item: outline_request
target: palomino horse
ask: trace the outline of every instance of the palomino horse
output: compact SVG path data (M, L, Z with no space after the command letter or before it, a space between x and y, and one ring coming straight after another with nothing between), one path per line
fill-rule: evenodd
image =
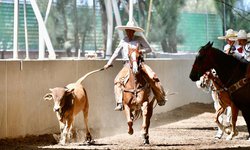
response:
M150 119L153 113L153 106L155 99L153 98L150 102L149 98L150 94L150 87L148 83L147 82L147 75L143 72L141 68L141 64L143 60L137 45L137 48L133 49L134 48L129 47L129 61L130 65L128 81L124 84L123 91L123 103L127 120L128 126L128 132L131 136L134 132L132 127L133 125L133 121L134 121L141 116L143 117L142 130L143 143L145 144L149 144L149 138L148 131L150 124Z
M247 66L248 64L230 55L228 55L221 51L211 46L214 44L209 42L204 46L202 47L201 48L198 53L195 60L189 77L192 81L196 81L199 80L202 75L206 72L213 68L215 69L217 73L223 87L220 89L227 91L229 94L231 100L235 105L238 109L240 109L247 125L248 131L250 134L250 91L249 93L250 88L249 79L244 76L246 76Z
M211 71L207 71L202 77L203 83L202 82L203 87L211 84L212 95L215 105L216 113L215 122L219 128L217 134L216 133L216 138L221 138L223 132L225 132L230 135L227 136L227 140L232 140L232 138L238 134L236 128L236 123L238 115L238 109L231 100L228 91L227 91L223 89L223 85L220 80L213 71L214 70L209 70ZM228 113L227 111L227 115L229 115L227 119L231 119L231 114L232 112L232 120L230 120L230 124L231 130L222 125L223 119L221 115L224 113L227 108L228 107L232 108L227 110L232 110Z

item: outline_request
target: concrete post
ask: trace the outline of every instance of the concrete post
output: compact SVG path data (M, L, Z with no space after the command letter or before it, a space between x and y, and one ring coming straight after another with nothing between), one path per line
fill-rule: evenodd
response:
M120 14L118 8L117 4L117 0L112 0L112 4L115 17L116 21L116 25L120 25L118 26L122 25L121 20ZM124 37L124 35L122 31L120 30L118 30L118 34L120 39L123 39Z
M45 25L39 9L35 0L30 0L30 2L36 17L39 25L39 35L41 34L45 42L49 52L49 59L55 59L56 57L51 41ZM41 42L39 42L39 47L42 46ZM43 50L39 48L39 53L41 53L40 50L42 51ZM42 59L45 57L43 56L41 56L41 58L38 59Z
M27 24L26 9L26 0L22 1L25 3L23 3L24 15L24 23L25 37L25 43L26 57L25 59L29 59L29 52L28 37Z
M19 0L15 0L14 3L14 27L13 31L14 29L13 36L13 59L18 59L18 27L19 29L18 25L18 21L19 5Z
M133 0L129 0L129 21L133 21Z
M112 43L113 27L113 17L112 10L111 1L109 0L105 0L105 4L107 16L108 20L107 25L108 23L107 40L106 54L106 58L110 58L110 57L112 54Z

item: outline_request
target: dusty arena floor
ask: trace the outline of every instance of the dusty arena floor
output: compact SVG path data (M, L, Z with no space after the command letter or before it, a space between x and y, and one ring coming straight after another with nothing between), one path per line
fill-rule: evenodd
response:
M82 142L78 142L69 144L65 146L57 145L52 135L29 136L29 137L13 139L4 139L0 140L0 149L21 149L25 150L30 149L250 149L250 141L247 141L247 131L245 123L241 115L238 117L237 126L239 133L232 141L227 141L225 134L222 139L218 140L214 139L215 131L216 126L214 122L214 112L212 104L206 104L194 103L176 109L172 111L166 113L153 115L152 121L154 120L152 124L149 132L150 136L150 145L142 145L142 141L140 135L138 127L133 130L138 131L133 134L135 135L122 134L118 134L114 136L109 136L102 138L95 137L95 144L91 145L87 145Z

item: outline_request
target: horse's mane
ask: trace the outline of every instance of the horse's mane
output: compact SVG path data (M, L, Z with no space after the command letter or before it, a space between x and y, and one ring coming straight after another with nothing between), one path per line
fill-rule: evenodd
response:
M218 60L216 61L220 61L222 72L225 72L226 70L230 70L234 73L233 74L235 73L235 68L239 68L237 70L237 74L239 74L239 78L243 78L241 77L244 76L247 68L248 63L245 59L241 59L234 57L236 56L230 55L229 55L218 49L213 47L210 48L212 49L210 50L215 51L213 52L217 54L212 56L216 57L218 58L213 58ZM224 76L219 76L220 79L223 80ZM228 75L229 77L232 75ZM228 78L227 80L229 80Z

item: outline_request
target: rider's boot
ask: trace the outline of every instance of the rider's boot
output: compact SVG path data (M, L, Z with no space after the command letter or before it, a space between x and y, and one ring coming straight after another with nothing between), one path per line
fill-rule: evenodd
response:
M122 91L118 84L115 84L114 89L115 92L116 106L114 110L117 111L121 111L125 108L123 108L122 100L123 94L122 96Z
M114 110L117 111L122 111L123 109L123 104L121 103L117 103L117 105Z
M166 94L162 86L161 87L161 83L159 81L155 81L154 84L156 86L152 86L152 90L154 94L156 99L159 106L164 106L167 100L166 98Z

